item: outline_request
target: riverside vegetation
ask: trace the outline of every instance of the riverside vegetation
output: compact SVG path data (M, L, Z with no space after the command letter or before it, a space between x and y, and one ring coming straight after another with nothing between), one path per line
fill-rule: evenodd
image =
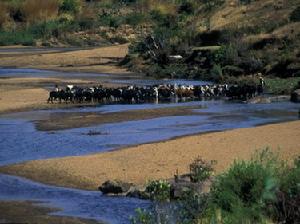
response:
M281 160L273 153L268 149L255 154L250 161L235 161L227 171L212 178L212 184L208 193L200 193L187 187L179 199L170 201L171 187L168 181L151 181L147 188L151 193L153 202L153 208L149 210L136 209L136 217L132 217L132 223L138 224L171 223L300 223L300 213L299 209L300 201L300 157L296 158L292 164L286 162ZM191 173L201 178L193 180L200 183L208 179L212 172L212 164L197 158L192 165Z
M0 4L0 45L9 45L16 44L44 46L98 46L130 42L129 53L120 64L135 72L142 73L157 78L187 78L211 80L222 83L235 83L239 82L256 83L258 79L257 74L261 73L267 77L267 85L269 92L280 94L290 93L300 79L299 47L300 43L300 1L276 0L202 0L198 1L186 0L98 0L91 1L71 0L3 0Z

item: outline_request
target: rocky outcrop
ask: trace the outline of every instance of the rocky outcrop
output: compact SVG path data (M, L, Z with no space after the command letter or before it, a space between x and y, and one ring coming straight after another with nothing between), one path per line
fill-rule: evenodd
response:
M298 89L294 90L291 94L291 101L296 103L300 103L300 89Z

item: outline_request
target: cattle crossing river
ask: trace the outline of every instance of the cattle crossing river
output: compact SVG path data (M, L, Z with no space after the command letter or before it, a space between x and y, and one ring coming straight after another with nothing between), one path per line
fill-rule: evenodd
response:
M162 103L156 104L152 103L138 104L117 104L70 108L66 109L38 110L0 115L0 165L5 165L32 160L57 157L82 155L116 149L126 146L164 140L180 136L206 132L254 126L274 122L279 122L298 119L298 105L288 102L281 102L269 104L248 104L218 100L204 100L176 103ZM19 177L4 175L0 175L0 200L30 200L63 209L52 214L94 219L111 223L129 223L129 217L134 214L134 209L138 207L146 208L150 205L149 201L127 198L102 196L99 191L85 191L51 186L33 182ZM190 115L155 117L150 119L132 120L59 130L49 131L38 130L35 125L57 115L80 114L105 114L119 112L166 108L171 107L192 107L194 113ZM36 76L50 76L54 74L62 77L65 73L34 70ZM12 76L25 77L34 74L25 70L10 70ZM116 78L111 82L124 82L131 84L130 80ZM155 81L132 79L133 84ZM7 77L7 72L0 69L0 76ZM97 135L88 135L91 131L97 133L104 133ZM180 82L189 84L193 81L181 80ZM107 76L101 76L103 80L109 81Z

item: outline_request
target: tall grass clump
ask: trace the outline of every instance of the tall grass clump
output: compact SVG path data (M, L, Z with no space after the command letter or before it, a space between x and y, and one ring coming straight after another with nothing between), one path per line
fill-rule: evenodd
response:
M23 4L22 3L21 11L25 21L30 24L36 23L38 21L45 21L53 19L57 17L60 3L59 0L46 0L48 1L40 0L25 0Z

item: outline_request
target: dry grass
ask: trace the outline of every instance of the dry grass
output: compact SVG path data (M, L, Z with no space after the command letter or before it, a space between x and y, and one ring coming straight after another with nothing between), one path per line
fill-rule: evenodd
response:
M55 18L58 14L59 4L59 0L25 0L25 1L22 6L22 12L24 13L26 22L29 23L33 23L39 21L44 21Z
M225 5L221 8L215 12L211 18L211 29L218 29L227 27L234 28L249 27L256 26L258 27L267 26L271 23L278 23L284 21L288 21L289 15L296 5L300 3L300 1L298 0L291 1L287 0L280 0L280 4L278 0L257 0L248 5L234 4L229 4L233 1L227 1Z
M5 3L0 2L0 29L3 25L9 18L7 6Z

